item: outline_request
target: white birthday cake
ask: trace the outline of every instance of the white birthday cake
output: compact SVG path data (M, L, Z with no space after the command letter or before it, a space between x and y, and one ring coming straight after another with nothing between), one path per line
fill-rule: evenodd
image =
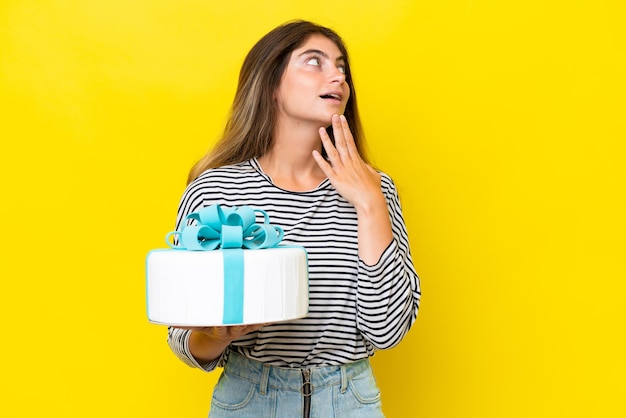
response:
M149 252L146 261L147 313L150 323L184 326L219 326L277 322L304 317L308 311L308 270L307 253L303 247L276 245L282 238L282 229L270 226L266 214L266 224L253 225L255 212L246 207L230 209L211 207L202 214L192 214L188 217L200 221L198 225L168 234L177 234L180 238L179 244L170 249L157 249ZM233 245L231 229L244 231L243 237L235 238ZM207 217L208 211L225 225L218 225ZM211 225L212 231L207 231L206 225ZM250 219L241 221L247 214ZM212 245L209 239L216 239Z

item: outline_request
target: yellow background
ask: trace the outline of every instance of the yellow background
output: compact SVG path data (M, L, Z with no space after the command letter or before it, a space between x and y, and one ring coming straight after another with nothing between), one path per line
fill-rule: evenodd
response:
M376 164L393 176L400 190L416 267L422 278L423 302L417 323L399 347L376 355L373 360L388 417L617 417L626 414L624 319L625 263L624 142L626 138L626 9L622 0L495 0L272 1L263 6L258 1L74 0L0 1L0 127L1 231L0 294L1 342L0 417L203 417L217 376L185 367L167 349L165 328L148 324L145 314L144 258L148 250L163 246L163 236L171 229L188 169L218 137L234 92L238 69L247 50L267 31L288 19L305 18L333 27L345 38L351 53L366 132Z

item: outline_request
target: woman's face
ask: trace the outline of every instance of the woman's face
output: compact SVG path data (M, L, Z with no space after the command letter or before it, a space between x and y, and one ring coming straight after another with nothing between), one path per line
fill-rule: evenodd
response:
M301 46L293 51L282 77L276 96L279 122L295 122L299 124L309 123L316 128L330 125L332 114L343 114L350 94L350 88L346 82L344 57L335 43L321 34L313 34Z

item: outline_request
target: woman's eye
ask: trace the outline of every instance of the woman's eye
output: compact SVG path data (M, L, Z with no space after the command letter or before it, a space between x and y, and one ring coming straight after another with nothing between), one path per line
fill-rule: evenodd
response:
M337 67L341 73L346 74L346 69L345 65L340 65Z
M318 66L320 65L320 61L319 58L315 57L314 57L307 60L307 64L311 65Z

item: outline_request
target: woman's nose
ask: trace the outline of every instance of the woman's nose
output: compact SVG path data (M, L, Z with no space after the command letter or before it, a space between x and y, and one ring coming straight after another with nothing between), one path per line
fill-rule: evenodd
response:
M338 68L333 68L335 69L330 71L332 71L331 77L333 82L338 82L336 83L342 84L344 83L346 79L346 75L343 71Z

